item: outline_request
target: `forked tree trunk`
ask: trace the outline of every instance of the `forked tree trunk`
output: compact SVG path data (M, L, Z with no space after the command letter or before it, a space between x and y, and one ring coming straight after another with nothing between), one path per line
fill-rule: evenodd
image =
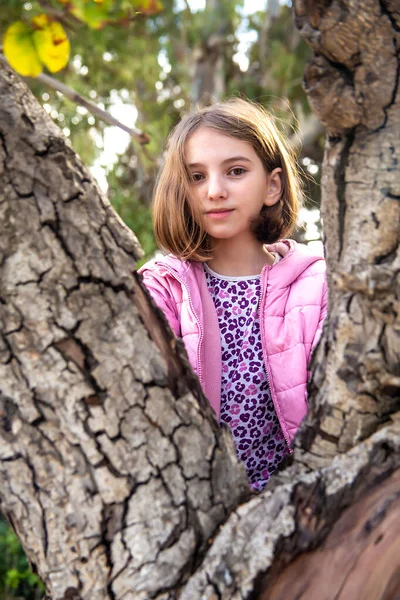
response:
M174 339L133 272L139 246L99 192L85 168L21 82L5 68L0 75L1 280L0 297L1 348L0 361L0 509L8 516L54 600L240 599L393 600L400 596L400 550L399 287L399 233L400 199L399 14L394 1L326 2L295 2L296 24L316 53L305 77L311 103L328 131L323 184L323 210L330 278L330 314L323 338L314 359L309 414L297 439L292 464L272 479L263 494L250 496L243 468L237 463L230 436L219 429L184 356L181 343Z

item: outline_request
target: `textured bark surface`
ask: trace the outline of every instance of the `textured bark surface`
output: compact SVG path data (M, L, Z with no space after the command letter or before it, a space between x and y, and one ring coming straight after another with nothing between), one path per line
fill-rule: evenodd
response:
M133 272L139 251L135 238L120 222L77 157L19 80L5 68L0 73L0 334L0 507L15 527L29 557L45 581L49 595L56 600L230 600L334 600L394 600L400 597L399 506L400 485L399 344L399 146L400 118L399 93L400 17L396 1L294 1L298 30L316 52L304 79L313 107L328 131L323 180L323 207L330 286L330 316L314 362L309 414L296 441L292 464L275 476L260 496L250 496L243 468L237 463L230 436L219 429L189 367L181 343L174 339Z
M156 315L134 272L139 247L133 235L120 221L99 192L90 175L22 83L5 68L0 73L0 133L1 147L0 250L1 254L0 315L1 330L0 379L0 507L14 525L30 560L34 562L53 599L76 597L94 600L98 598L149 598L184 581L205 550L209 538L248 490L244 471L237 461L230 437L219 429L186 361L182 348L167 330L161 317Z
M329 268L330 316L324 340L315 356L314 390L312 408L309 412L303 436L297 441L303 452L301 460L311 467L327 464L336 453L345 451L367 437L399 409L400 369L400 299L399 278L400 256L399 248L400 228L400 100L399 73L400 34L398 4L373 0L359 2L295 2L296 17L300 32L316 53L305 74L305 86L314 109L327 128L328 134L323 167L322 190L322 210Z
M315 598L321 600L332 598L339 600L358 598L365 600L396 600L400 588L399 573L400 535L400 473L398 469L392 476L376 485L359 501L347 508L334 525L331 533L318 549L304 554L294 561L261 596L261 600L285 600L289 597L294 598Z
M336 571L328 578L322 566L323 561L332 566L332 548L337 549L336 562L343 561L348 565L350 576L366 577L363 562L355 563L354 557L369 557L367 545L386 534L388 529L380 530L381 519L387 511L392 519L398 517L399 477L382 488L382 482L400 467L400 424L396 424L376 434L346 454L338 456L322 471L300 472L290 468L259 496L239 507L223 526L200 567L187 583L181 596L182 600L200 599L215 600L241 599L281 600L283 591L287 600L353 600L364 596L352 595L340 596L343 581L348 574L343 572L340 580ZM388 578L381 582L383 588L393 581L400 568L400 557L396 540L385 538L387 572L382 571ZM356 510L359 531L368 532L369 538L353 533L353 516ZM375 504L368 502L369 489L376 486L378 497ZM300 562L304 577L299 578L293 575L299 564L295 559ZM385 596L386 600L399 598L400 582L396 580L396 596ZM371 576L379 578L380 574L371 565ZM347 541L338 545L339 533ZM318 547L320 553L314 558L312 551ZM316 569L321 569L320 577L316 577ZM378 595L369 599L377 600L382 597ZM350 555L350 540L354 543Z

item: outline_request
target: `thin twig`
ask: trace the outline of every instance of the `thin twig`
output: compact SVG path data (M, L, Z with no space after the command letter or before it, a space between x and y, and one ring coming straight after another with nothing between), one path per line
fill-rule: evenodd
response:
M74 90L51 76L42 73L35 78L36 81L39 81L64 95L74 102L84 107L92 114L109 125L118 127L126 132L143 146L149 143L150 139L149 135L136 128L130 128L119 121L109 113L105 111L79 94ZM9 64L6 58L0 54L0 59L8 65Z
M43 7L47 14L56 18L60 22L70 29L74 30L76 26L82 25L81 21L71 13L64 10L60 10L54 7L46 0L38 0L39 5Z
M46 74L42 73L34 79L43 83L49 87L61 93L77 104L78 104L84 107L92 114L102 120L109 125L116 126L128 133L133 138L137 140L142 145L149 143L150 137L145 133L138 129L126 126L113 116L85 98L72 89L56 79Z

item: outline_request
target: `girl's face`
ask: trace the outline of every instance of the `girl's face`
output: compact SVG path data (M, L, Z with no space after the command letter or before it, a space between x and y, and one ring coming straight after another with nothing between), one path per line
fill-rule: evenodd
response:
M208 127L201 127L191 135L186 145L185 158L192 177L192 185L199 202L203 228L215 240L243 241L250 237L254 243L249 224L260 212L263 205L272 206L281 198L281 169L275 169L270 174L266 173L261 161L252 146L248 143L221 133Z

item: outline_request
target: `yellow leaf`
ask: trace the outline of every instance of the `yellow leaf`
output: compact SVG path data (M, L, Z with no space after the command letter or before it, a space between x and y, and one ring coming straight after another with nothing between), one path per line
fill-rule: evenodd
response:
M27 77L37 77L42 71L42 65L37 54L33 40L33 33L31 27L27 24L21 21L17 21L10 25L4 35L3 46L4 53L11 66L21 75Z
M50 21L48 16L44 13L41 14L36 16L32 18L31 21L30 21L34 29L38 29L45 28L47 27Z
M40 60L47 68L51 72L56 72L65 67L68 62L70 54L70 44L64 29L61 24L55 21L51 21L44 13L32 19L32 24L35 29L33 36L33 41Z
M135 5L136 10L141 13L148 16L159 13L163 10L164 6L160 0L139 0Z

